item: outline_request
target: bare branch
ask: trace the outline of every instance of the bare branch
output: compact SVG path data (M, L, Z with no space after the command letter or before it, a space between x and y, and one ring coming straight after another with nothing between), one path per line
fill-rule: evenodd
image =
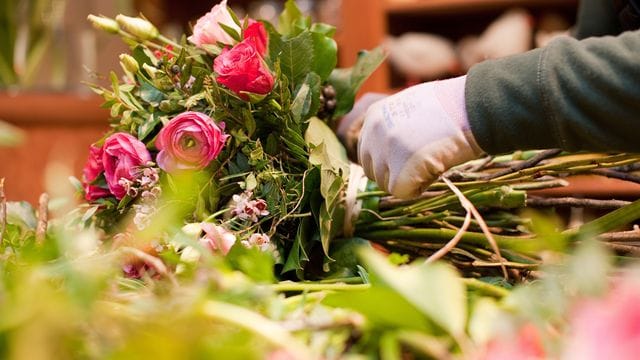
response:
M38 220L36 230L36 244L41 245L43 244L46 238L46 234L48 225L48 209L49 197L47 193L42 193L39 199L38 216Z

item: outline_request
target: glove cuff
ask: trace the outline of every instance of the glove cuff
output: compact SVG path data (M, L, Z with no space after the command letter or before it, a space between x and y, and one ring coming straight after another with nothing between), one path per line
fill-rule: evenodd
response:
M467 142L476 157L479 157L485 153L479 146L474 137L470 127L466 107L465 93L466 75L458 77L434 82L435 94L444 110L459 127L462 131Z

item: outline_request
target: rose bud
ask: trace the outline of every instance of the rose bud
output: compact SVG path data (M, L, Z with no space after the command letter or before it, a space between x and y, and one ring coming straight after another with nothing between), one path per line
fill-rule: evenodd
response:
M205 44L209 44L213 45L219 42L225 44L232 44L236 43L233 37L226 32L220 25L220 23L234 30L239 34L241 33L240 27L236 24L231 15L227 6L227 0L223 0L220 4L214 6L210 12L198 19L194 27L193 34L187 38L189 41L197 46L201 46Z
M248 96L244 92L266 95L271 91L274 85L274 79L267 66L257 50L251 42L243 41L231 49L225 48L219 56L214 59L214 70L217 75L215 80L220 84L225 86L234 92L242 99L248 100Z
M119 57L121 66L125 71L129 71L130 73L135 74L139 71L139 65L137 61L131 55L125 54L121 54Z
M268 48L268 35L264 25L260 22L256 21L250 18L248 27L244 31L244 41L251 42L255 48L261 56L265 56Z
M151 156L143 143L128 133L115 133L108 137L104 142L102 160L105 171L105 177L110 191L119 200L123 198L126 194L127 190L123 184L133 180L140 174L139 167L145 165L151 161Z
M222 150L229 135L224 134L224 123L218 125L206 114L191 111L180 114L172 119L160 132L155 144L159 151L157 158L157 162L160 168L169 173L181 170L198 170L208 166L211 161L217 157Z

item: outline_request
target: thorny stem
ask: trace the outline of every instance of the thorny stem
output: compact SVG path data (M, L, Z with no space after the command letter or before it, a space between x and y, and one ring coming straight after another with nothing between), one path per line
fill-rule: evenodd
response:
M541 152L528 160L519 163L506 169L497 172L486 176L481 180L490 180L501 177L505 175L519 171L526 168L529 168L537 164L543 160L555 156L563 151L559 149L549 149Z
M526 201L526 206L539 207L582 207L596 209L618 209L630 204L632 202L620 200L606 200L582 198L566 197L555 198L533 197L529 197Z

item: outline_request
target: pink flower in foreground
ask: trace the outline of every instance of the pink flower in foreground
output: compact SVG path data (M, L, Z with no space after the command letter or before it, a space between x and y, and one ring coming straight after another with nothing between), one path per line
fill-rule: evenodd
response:
M521 327L517 333L510 336L499 336L489 342L484 351L478 359L481 360L528 360L545 359L545 353L537 328L531 324Z
M85 199L88 201L93 201L110 195L109 190L101 187L90 184L93 182L104 172L104 168L102 160L102 148L91 145L89 149L89 155L86 163L83 169L83 186L85 194Z
M599 359L634 360L640 358L640 287L628 282L622 282L615 287L605 298L588 300L578 305L571 318L571 330L563 358L567 360L594 360Z
M115 133L107 138L103 146L102 160L105 171L105 176L110 192L119 200L123 198L126 194L127 190L124 185L129 181L133 181L141 173L139 168L151 162L151 156L143 143L133 136L127 133Z
M214 59L214 70L216 74L216 81L220 84L225 86L234 92L242 99L248 100L248 96L244 93L253 93L261 95L266 95L271 91L274 85L273 75L271 73L262 57L252 41L245 40L231 49L225 48L219 56Z
M252 19L249 19L247 28L245 29L243 34L244 38L244 42L250 42L254 47L259 54L264 57L268 48L268 35L265 26L260 22L256 21Z
M222 150L228 137L224 132L224 123L217 124L206 114L190 111L181 114L173 118L160 132L155 144L159 151L157 158L157 162L160 168L170 173L180 170L198 170L207 166L211 161L217 157Z
M212 8L210 12L198 19L194 27L193 34L187 38L189 41L197 46L201 46L205 44L215 44L218 42L230 45L236 42L219 24L222 24L237 31L238 34L242 33L240 27L234 22L227 6L227 0L223 0Z
M267 234L259 233L253 233L249 238L249 239L241 241L241 244L247 248L258 247L262 251L269 251L272 247L272 243L270 242L270 238Z
M218 226L210 223L202 223L201 226L202 230L205 232L205 236L200 240L201 243L209 248L213 251L217 251L224 255L228 254L231 248L236 242L236 238L234 234L230 232L222 226Z

